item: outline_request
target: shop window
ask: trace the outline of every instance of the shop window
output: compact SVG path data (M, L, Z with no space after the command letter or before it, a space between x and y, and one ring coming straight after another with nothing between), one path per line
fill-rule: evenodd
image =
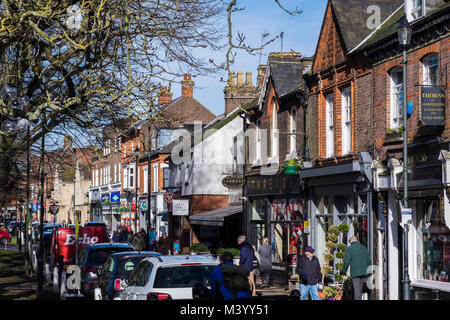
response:
M397 68L390 72L390 128L393 129L399 128L402 124L402 116L403 92L403 72L401 68Z
M448 282L450 270L450 230L447 225L441 207L440 198L434 198L432 199L422 199L415 201L415 209L416 219L415 223L416 229L416 245L417 267L417 278L422 279L436 281Z

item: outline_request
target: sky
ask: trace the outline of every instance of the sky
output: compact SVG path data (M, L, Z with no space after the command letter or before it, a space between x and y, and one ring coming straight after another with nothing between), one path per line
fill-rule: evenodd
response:
M304 12L300 14L292 16L280 9L274 0L239 0L237 8L245 7L244 11L235 12L232 17L234 35L238 32L245 34L246 40L252 47L260 47L262 33L269 33L273 37L283 32L283 50L288 52L292 50L299 52L305 57L314 55L326 7L327 0L280 0L281 4L289 10L298 9ZM221 77L226 82L228 75L224 72L208 76L199 76L191 79L195 81L194 97L215 114L220 116L224 111L224 92L225 82L220 81ZM259 54L252 55L239 51L232 69L235 73L240 72L252 72L253 84L256 83L257 68L259 64L266 64L269 53L281 51L281 39L269 44L262 52L261 59ZM174 99L182 94L180 84L172 83L172 90ZM224 61L226 49L221 52L210 53L215 61Z

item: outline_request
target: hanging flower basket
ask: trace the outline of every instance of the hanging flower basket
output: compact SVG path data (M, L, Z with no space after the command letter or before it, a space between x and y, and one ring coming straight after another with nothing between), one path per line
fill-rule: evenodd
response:
M299 164L295 162L295 160L291 158L291 159L287 160L289 161L284 165L284 173L290 175L294 175L298 174L298 170L300 166Z

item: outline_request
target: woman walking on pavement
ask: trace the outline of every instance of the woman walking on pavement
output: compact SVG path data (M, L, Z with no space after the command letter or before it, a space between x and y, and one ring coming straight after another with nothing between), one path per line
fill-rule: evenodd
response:
M269 288L270 286L270 277L272 269L272 263L271 258L272 252L272 248L269 244L269 241L267 237L265 237L262 244L259 248L258 253L259 251L260 263L260 269L262 281L262 285L261 288Z

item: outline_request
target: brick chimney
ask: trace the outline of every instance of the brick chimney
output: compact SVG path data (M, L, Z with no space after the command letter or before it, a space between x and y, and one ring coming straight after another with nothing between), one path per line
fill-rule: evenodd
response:
M182 89L182 96L185 97L193 97L193 93L194 81L191 80L191 74L184 74L184 79L185 80L181 81Z
M170 87L161 87L161 90L159 94L158 101L158 107L164 104L167 104L171 102L172 100L172 92L170 92Z
M267 68L267 65L259 65L258 68L257 84L257 88L260 89L262 86L264 79Z
M225 101L225 113L229 114L238 107L242 106L254 99L257 95L256 89L253 85L252 78L252 73L250 72L245 73L245 83L244 80L244 72L237 72L236 77L234 72L230 72L228 76L227 84L224 89Z

